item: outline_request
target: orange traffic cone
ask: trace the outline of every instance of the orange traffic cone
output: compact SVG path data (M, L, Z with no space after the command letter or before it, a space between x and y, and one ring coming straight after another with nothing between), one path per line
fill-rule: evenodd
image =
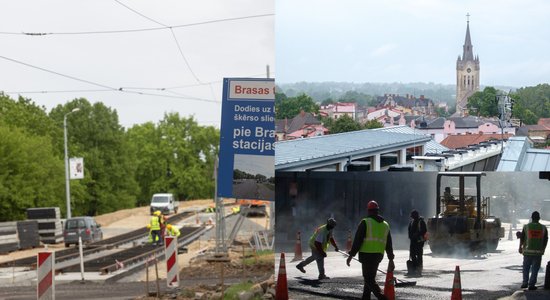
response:
M303 260L301 244L301 235L299 230L297 233L297 238L295 246L295 253L294 257L291 262L299 261Z
M395 300L395 279L393 275L393 271L390 271L389 266L386 274L386 278L384 288L384 296L389 300Z
M451 300L462 300L461 280L460 279L460 270L458 264L455 269L454 281L453 282L453 287L452 291Z
M348 240L347 238L346 246L347 252L350 252L352 247L352 241L351 234L351 230L348 230Z
M286 274L285 257L284 253L281 253L279 270L276 287L275 300L289 300L288 293L287 279Z

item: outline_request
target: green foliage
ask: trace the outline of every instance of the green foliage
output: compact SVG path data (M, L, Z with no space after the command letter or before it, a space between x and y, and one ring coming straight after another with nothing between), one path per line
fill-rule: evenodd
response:
M382 124L376 120L370 120L366 122L363 127L365 129L371 129L382 128L383 126L383 124Z
M338 102L352 102L356 103L360 106L374 106L378 103L376 103L376 98L370 95L369 95L355 91L348 91L338 99Z
M214 182L213 178L214 162L218 152L219 136L219 131L213 127L200 127L193 118L182 118L176 113L166 114L158 126L148 123L132 127L128 132L129 138L136 148L137 156L137 164L136 179L142 189L138 198L138 205L147 204L153 193L168 192L175 193L179 199L194 199L211 197L214 193Z
M514 118L519 118L526 124L536 124L539 118L550 118L550 84L539 84L538 86L521 88L511 95L515 102L512 114Z
M482 91L476 92L468 98L468 102L467 107L470 115L477 115L485 117L499 117L499 109L497 95L497 90L493 87L487 87Z
M246 281L248 282L243 282L230 286L224 293L224 300L239 300L239 293L250 290L254 285L255 284L250 281ZM251 299L254 300L260 300L261 298L260 296L256 296Z
M312 113L318 113L319 109L319 105L313 101L313 99L305 94L301 94L296 97L290 97L282 99L279 103L275 105L276 113L276 118L279 119L292 118L299 114L301 110Z
M0 221L11 221L25 218L25 209L32 207L39 207L60 206L64 189L64 182L63 161L55 155L49 137L42 137L34 136L17 127L13 128L0 124Z
M343 115L343 116L335 120L333 124L329 129L331 134L342 133L344 132L355 131L363 129L360 123L354 120L354 119L347 115Z

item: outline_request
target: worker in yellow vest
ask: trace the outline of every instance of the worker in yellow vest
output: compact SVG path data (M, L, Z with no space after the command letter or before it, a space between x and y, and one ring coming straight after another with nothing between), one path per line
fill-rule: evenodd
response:
M151 228L151 224L147 224L146 227L148 231L148 242L151 243L152 243L153 239L152 241Z
M546 226L539 223L540 217L540 213L535 210L532 214L530 223L524 225L520 239L519 253L523 253L523 280L521 288L528 288L530 290L536 290L537 275L539 271L543 254L544 254L548 241L548 232ZM529 277L530 272L531 276Z
M329 242L333 245L336 251L340 250L339 249L333 237L332 231L336 225L336 222L334 218L329 218L326 224L321 225L317 227L312 235L309 240L309 244L311 251L311 255L295 267L303 273L306 273L304 267L315 260L317 263L319 273L318 280L327 279L331 279L326 276L324 266L324 259L327 255L328 246Z
M359 260L362 265L362 273L364 280L363 299L370 299L371 292L379 299L386 299L377 283L375 279L378 267L384 256L384 251L386 251L389 261L389 271L393 272L395 266L393 261L394 257L392 242L389 225L379 213L379 204L375 201L370 201L367 205L367 217L362 220L358 226L349 255L346 262L348 266L355 255L359 252Z
M161 221L162 217L161 216L161 212L157 210L157 211L154 212L149 224L151 228L152 244L156 246L159 242L162 246L162 240L160 240L161 235L160 230L161 232Z
M181 233L180 232L180 231L177 227L170 224L167 224L166 228L166 232L167 236L172 236L179 237Z

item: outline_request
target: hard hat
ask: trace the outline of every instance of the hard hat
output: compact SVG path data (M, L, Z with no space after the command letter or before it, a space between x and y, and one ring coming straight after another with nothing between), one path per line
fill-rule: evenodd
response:
M367 209L370 210L378 210L379 208L379 206L377 202L373 200L372 200L368 202Z
M170 224L169 224L165 227L169 230L171 230L172 229L172 225Z
M147 229L150 229L152 227L150 226L152 225L148 224L146 225Z
M159 216L161 215L161 212L158 210L154 212L154 215Z
M334 218L331 218L327 219L327 226L331 227L335 227L336 225L336 220Z

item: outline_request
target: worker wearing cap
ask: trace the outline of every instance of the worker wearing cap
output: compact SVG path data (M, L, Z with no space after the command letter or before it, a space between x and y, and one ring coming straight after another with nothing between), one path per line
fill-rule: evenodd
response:
M324 259L327 255L328 245L329 241L333 245L336 251L340 250L339 249L332 235L332 231L336 225L336 222L334 218L329 218L326 223L319 226L315 229L313 234L309 240L309 244L311 251L311 255L295 267L303 273L306 273L304 267L315 260L317 263L319 273L318 280L327 279L331 279L326 276L324 266Z
M152 217L151 217L149 225L150 225L152 240L152 244L155 245L158 243L162 243L163 242L158 240L160 240L161 222L161 212L157 210L157 211L154 212Z
M167 236L172 236L179 237L181 233L180 234L180 230L177 227L170 224L167 224L166 227L166 232Z
M537 275L539 271L543 254L548 242L548 232L545 226L539 223L540 218L540 214L538 211L534 211L531 217L532 221L524 226L522 232L520 240L519 253L523 253L523 280L521 288L528 288L530 290L536 290ZM532 275L529 277L529 272Z
M378 267L384 256L384 251L386 251L389 261L388 271L392 273L395 267L393 260L394 256L389 225L379 213L379 204L375 201L370 201L367 206L367 217L362 220L358 226L349 255L346 262L348 266L355 255L359 252L359 260L362 265L362 273L364 280L363 299L370 299L371 292L379 299L386 299L375 280Z
M408 226L408 234L410 241L410 259L412 263L412 268L408 270L410 275L414 275L421 276L423 264L423 250L425 239L425 235L427 231L427 227L425 222L423 218L419 214L417 210L413 209L410 214L411 221Z

